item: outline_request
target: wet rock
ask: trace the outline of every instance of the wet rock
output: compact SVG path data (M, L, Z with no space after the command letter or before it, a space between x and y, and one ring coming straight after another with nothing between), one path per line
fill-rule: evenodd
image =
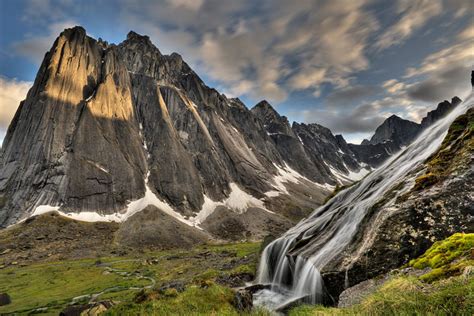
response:
M9 295L6 293L0 293L0 306L4 306L9 304L11 303L11 299Z
M366 297L370 294L376 291L382 285L388 280L388 277L384 276L386 277L377 278L364 281L356 285L346 289L340 294L339 298L338 307L340 308L349 307L356 304L360 303Z
M255 284L250 286L249 286L244 289L252 294L253 294L259 291L266 289L270 289L271 287L270 285L266 284Z
M242 312L248 312L252 309L253 305L253 297L251 292L245 289L240 289L235 293L232 305L239 311Z
M158 291L160 292L164 292L170 289L174 289L179 293L184 292L186 288L186 283L183 281L172 281L168 283L166 283L160 287Z
M110 300L105 300L107 301L102 301L94 303L87 304L81 305L72 305L67 307L62 311L60 312L59 316L97 316L109 309L117 303Z
M227 286L232 287L237 287L245 285L246 282L249 282L253 280L255 276L253 274L247 273L240 273L236 274L232 274L230 275L218 276L216 279L216 283Z

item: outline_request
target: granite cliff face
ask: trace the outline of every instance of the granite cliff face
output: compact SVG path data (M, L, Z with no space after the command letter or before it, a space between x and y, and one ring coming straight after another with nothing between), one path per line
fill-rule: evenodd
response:
M2 148L0 167L0 226L4 227L36 214L56 210L73 218L88 220L125 221L150 204L180 222L195 229L212 228L212 237L223 238L215 228L235 222L244 227L255 227L246 234L253 238L273 231L282 231L320 204L337 183L350 183L365 173L344 142L338 141L329 130L320 127L292 126L267 103L263 102L250 111L239 99L230 99L207 86L178 54L164 55L153 45L148 37L130 32L124 42L114 46L87 36L84 28L76 27L63 31L45 57L33 86L19 108L10 126ZM255 225L248 225L249 209L258 214ZM319 137L325 137L332 142L328 147L319 147ZM329 154L339 148L342 153ZM218 208L220 214L212 214Z

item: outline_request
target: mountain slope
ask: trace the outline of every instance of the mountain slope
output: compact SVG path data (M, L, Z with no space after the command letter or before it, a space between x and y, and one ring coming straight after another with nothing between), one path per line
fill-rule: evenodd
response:
M284 149L286 145L266 130L264 117L249 109L238 99L229 99L206 85L178 54L164 55L147 38L131 31L124 42L114 46L87 36L84 28L77 27L63 31L46 55L33 86L19 108L10 126L2 148L0 167L0 226L5 227L31 216L54 210L75 219L91 221L124 221L151 204L157 207L157 212L162 212L197 230L217 208L238 215L236 220L244 224L247 220L238 216L252 208L271 224L248 232L249 236L276 229L284 229L322 203L338 180L338 176L333 173L322 156L309 155L292 130L287 121L283 123L288 134L290 147L298 148L299 153ZM347 173L360 170L360 166L353 162L350 170L338 168ZM228 217L214 216L213 225L220 225L216 220L226 221Z

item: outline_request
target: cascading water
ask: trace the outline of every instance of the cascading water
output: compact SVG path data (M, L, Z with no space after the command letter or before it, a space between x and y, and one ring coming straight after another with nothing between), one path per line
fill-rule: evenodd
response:
M473 93L446 116L427 129L410 145L352 187L341 192L324 205L313 212L308 218L304 219L282 236L271 243L263 250L256 283L271 285L270 289L265 289L254 294L254 303L275 310L296 300L303 300L309 303L321 303L324 292L324 285L319 271L345 249L353 239L361 222L368 212L384 195L431 155L441 144L451 123L460 115L464 113L473 106L474 98Z

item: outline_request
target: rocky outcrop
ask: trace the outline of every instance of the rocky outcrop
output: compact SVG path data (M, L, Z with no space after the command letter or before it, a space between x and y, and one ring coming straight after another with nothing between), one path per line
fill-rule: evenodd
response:
M354 154L357 160L366 164L373 167L378 167L391 156L397 152L401 149L398 145L391 141L387 141L383 143L373 144L366 142L359 145L353 144L348 144L349 148Z
M337 174L341 173L345 175L352 171L359 171L363 166L356 159L354 154L347 145L347 144L341 134L337 137L327 128L318 124L305 124L293 123L292 127L298 137L304 145L306 151L314 161L321 161L328 168L334 170L338 170L334 173L337 181Z
M451 102L450 102L446 100L438 104L437 108L436 109L429 112L428 112L426 117L422 119L421 124L422 129L426 128L433 124L435 122L443 117L448 113L455 107L460 103L462 102L462 100L456 96L452 98Z
M322 183L326 182L335 183L332 175L329 169L323 162L320 157L312 157L307 153L303 143L298 137L290 125L286 117L279 115L269 103L265 101L261 101L251 110L262 122L267 133L275 143L276 148L281 156L290 167L303 174L307 174L310 179Z

